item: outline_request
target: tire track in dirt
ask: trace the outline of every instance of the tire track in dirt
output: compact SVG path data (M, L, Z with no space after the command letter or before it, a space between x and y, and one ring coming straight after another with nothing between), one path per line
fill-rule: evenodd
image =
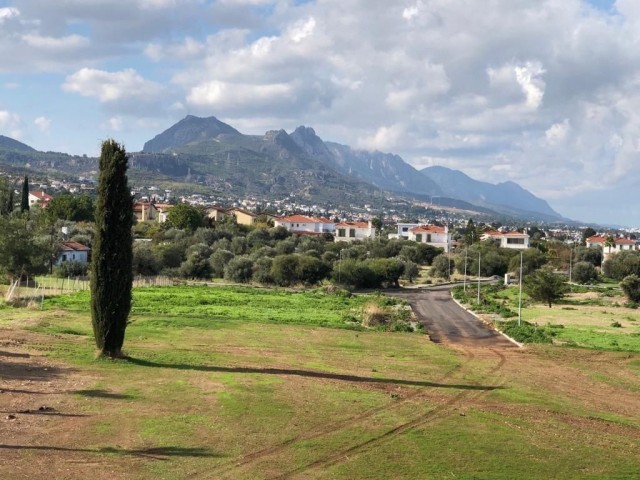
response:
M360 454L411 430L422 426L443 417L464 400L473 400L487 393L487 391L474 391L464 390L444 403L439 405L433 409L391 429L378 436L344 450L272 478L272 480L288 479L295 475L309 471L338 464L348 459L349 455ZM504 354L495 349L489 350L500 358L497 364L476 383L484 382L500 372L507 360ZM502 377L497 375L496 380Z
M345 420L326 424L321 427L298 435L292 438L261 450L248 454L208 471L207 473L213 472L219 475L224 475L243 467L283 451L288 447L298 442L311 440L330 435L346 428L352 427L361 423L381 413L397 409L399 405L407 403L424 395L424 390L420 388L396 401L380 407L368 410L360 414ZM449 379L462 370L476 357L472 352L465 352L466 358L464 362L458 365L445 374L435 380L434 383L441 383Z

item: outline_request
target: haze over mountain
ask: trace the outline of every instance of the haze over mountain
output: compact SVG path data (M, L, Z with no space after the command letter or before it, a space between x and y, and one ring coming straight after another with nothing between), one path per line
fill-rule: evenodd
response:
M539 213L560 219L561 215L554 211L546 201L537 197L514 182L506 182L495 184L475 180L462 172L439 166L426 167L419 172L438 184L445 196L456 198L467 201L475 205L484 206L503 213L513 213L517 211L524 215L530 212Z

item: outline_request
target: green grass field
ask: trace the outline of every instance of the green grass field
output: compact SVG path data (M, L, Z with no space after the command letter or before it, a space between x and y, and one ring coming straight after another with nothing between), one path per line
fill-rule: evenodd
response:
M394 303L383 297L330 295L317 291L302 293L245 288L168 287L135 289L133 311L124 346L128 359L113 361L95 358L86 292L46 299L43 311L5 308L0 315L0 329L6 337L14 336L27 350L67 366L49 370L49 380L62 382L59 394L35 395L37 403L54 405L60 416L33 416L32 430L34 450L25 447L26 432L18 429L13 441L26 448L2 450L0 478L14 478L16 471L35 479L39 461L51 478L234 479L300 478L337 479L554 478L637 478L640 453L640 356L619 352L598 352L595 358L589 350L552 346L533 347L526 352L458 351L431 343L420 333L389 333L355 326L365 305L373 302L384 307ZM38 380L18 380L16 391L38 391ZM0 371L0 380L12 381Z
M626 300L620 291L607 285L600 288L589 289L577 287L564 298L551 307L533 302L523 293L522 320L539 326L553 333L554 342L592 349L633 352L640 353L640 310L626 306ZM486 301L479 309L475 304L475 297L462 298L470 308L486 314L488 318L496 319L499 326L501 314L507 310L514 315L504 319L513 320L517 318L519 294L517 287L503 288L483 287L482 294Z

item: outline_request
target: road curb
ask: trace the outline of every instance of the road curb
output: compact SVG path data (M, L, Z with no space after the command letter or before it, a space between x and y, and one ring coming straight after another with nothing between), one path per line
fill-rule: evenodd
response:
M454 302L461 308L472 315L483 323L499 333L511 342L518 346L520 348L524 348L525 345L517 341L500 330L496 328L493 324L485 321L477 314L472 310L466 307L462 304L453 296L453 292L451 292L451 297Z

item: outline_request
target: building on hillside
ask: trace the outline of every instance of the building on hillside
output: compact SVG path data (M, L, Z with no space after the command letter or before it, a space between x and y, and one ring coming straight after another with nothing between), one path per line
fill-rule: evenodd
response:
M61 251L54 262L55 265L61 265L68 262L76 262L81 264L85 264L89 262L90 248L75 242L64 242L62 245Z
M133 208L133 212L138 222L141 222L157 220L158 216L158 211L154 204L149 202L143 202L139 201L134 203Z
M292 233L304 235L320 235L326 233L334 234L336 226L334 222L322 217L309 217L302 215L290 215L292 216L280 217L274 221L276 227L281 226L283 227Z
M624 251L631 250L640 250L640 245L638 241L633 239L599 236L595 235L586 239L586 245L588 248L593 247L601 247L603 254L603 261L607 260L610 255Z
M38 205L44 208L50 203L53 197L49 195L42 191L35 191L29 193L28 199L30 208L36 205Z
M371 239L375 237L375 229L372 225L371 221L366 222L344 222L336 224L334 235L336 241L342 241L349 242L357 240Z
M154 205L157 211L157 221L160 223L165 223L167 219L167 217L169 210L174 206L170 204L160 203L153 204Z
M207 207L206 211L207 217L213 221L221 221L229 217L229 214L227 213L227 209L217 206Z
M521 250L528 249L530 245L530 238L528 234L515 231L513 232L485 231L480 238L483 240L493 240L502 248L517 249Z
M389 234L389 239L401 239L408 240L410 237L410 230L421 225L418 223L397 223L397 233L393 234Z
M420 225L409 229L409 235L408 240L426 244L443 249L445 253L449 252L452 247L452 240L447 226L443 227L432 225Z
M243 225L248 225L250 226L256 223L257 216L251 212L240 208L232 208L226 212L227 215L235 217L237 223Z

